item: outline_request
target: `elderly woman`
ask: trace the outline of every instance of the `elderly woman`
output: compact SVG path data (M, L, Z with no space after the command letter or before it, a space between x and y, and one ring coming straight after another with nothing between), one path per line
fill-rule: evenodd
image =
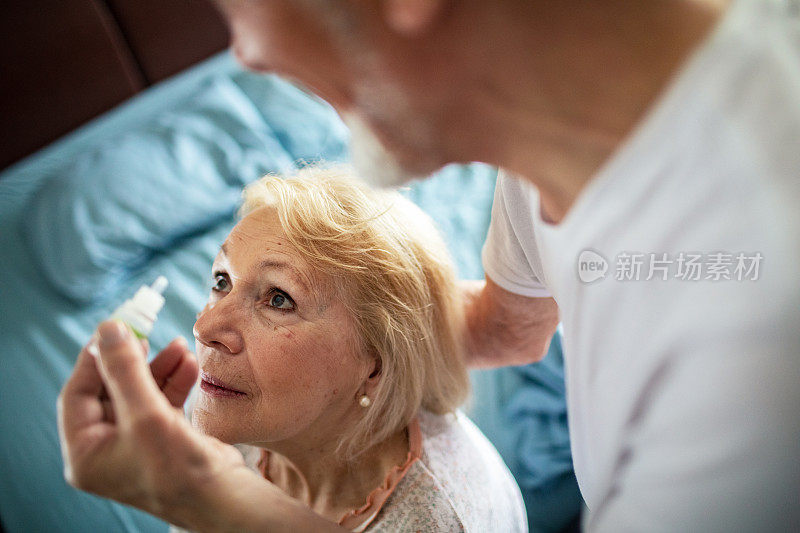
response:
M196 428L229 444L244 444L256 452L251 463L269 481L322 516L353 531L525 531L525 510L516 484L492 445L457 408L468 394L468 379L461 351L462 303L447 251L429 217L398 193L372 190L347 177L343 170L307 169L287 180L269 176L246 188L241 220L228 236L214 262L210 296L194 327L200 371L200 392L191 417Z

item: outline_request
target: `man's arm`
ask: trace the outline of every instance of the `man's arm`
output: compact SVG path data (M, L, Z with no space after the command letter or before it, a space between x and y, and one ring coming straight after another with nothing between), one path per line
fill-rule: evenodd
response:
M522 296L505 290L495 283L487 276L485 281L463 281L462 286L465 296L465 309L467 328L467 339L466 344L468 364L474 368L482 368L525 364L541 360L547 352L551 338L559 322L557 305L552 298L539 298Z
M336 524L325 519L297 500L290 497L245 466L241 466L220 476L216 476L215 480L199 490L181 506L170 511L172 522L193 531L204 532L258 532L295 533L303 531L326 532L336 533L346 531Z

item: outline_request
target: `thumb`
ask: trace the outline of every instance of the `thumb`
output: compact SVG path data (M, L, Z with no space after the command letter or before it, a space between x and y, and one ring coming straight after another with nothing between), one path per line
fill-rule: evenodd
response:
M167 401L152 377L141 343L133 335L128 327L120 321L105 321L98 328L99 341L98 346L100 372L116 411L118 420L130 419L133 415L146 415L153 411L169 409Z

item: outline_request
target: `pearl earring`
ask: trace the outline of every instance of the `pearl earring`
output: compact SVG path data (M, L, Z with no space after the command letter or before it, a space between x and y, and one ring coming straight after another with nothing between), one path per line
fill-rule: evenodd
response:
M369 397L366 395L364 395L360 397L359 402L360 405L365 408L369 407L371 405L371 401Z

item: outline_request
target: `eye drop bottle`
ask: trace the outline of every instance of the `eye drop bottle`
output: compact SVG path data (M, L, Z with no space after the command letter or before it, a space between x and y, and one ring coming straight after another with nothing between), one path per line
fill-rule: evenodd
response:
M168 280L163 276L159 276L151 286L143 285L135 294L133 298L127 300L110 315L111 320L119 320L125 323L139 339L147 339L152 330L158 314L166 301L162 295L168 284Z
M128 326L138 339L147 339L153 328L158 313L166 302L162 295L168 284L168 280L163 276L159 276L151 286L144 285L135 293L134 297L126 301L111 314L110 319L115 320L120 320ZM97 336L95 334L87 345L87 350L93 357L99 357Z

